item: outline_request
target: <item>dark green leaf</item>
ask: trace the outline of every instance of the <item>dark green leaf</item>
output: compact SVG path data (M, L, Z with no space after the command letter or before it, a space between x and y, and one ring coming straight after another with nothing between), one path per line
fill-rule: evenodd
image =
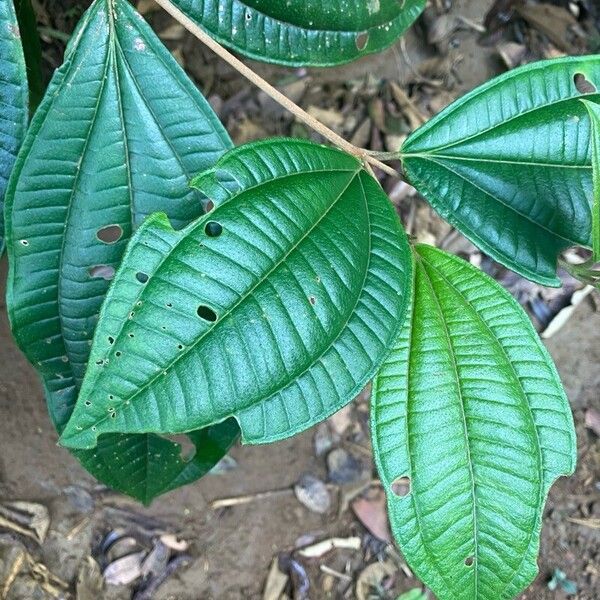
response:
M426 4L425 0L366 0L359 2L331 0L172 0L171 2L220 42L254 59L294 66L331 66L351 61L371 53L380 51L397 40L422 12Z
M0 3L0 246L3 246L3 231L4 218L2 214L3 201L8 183L18 151L26 131L28 118L28 92L25 63L19 30L12 0L6 0Z
M149 218L133 238L104 305L95 336L90 365L73 415L63 435L62 444L75 447L95 447L97 435L109 432L183 432L214 424L233 415L238 420L245 442L262 443L282 439L308 427L339 410L363 388L387 354L403 318L410 281L411 262L407 241L393 207L376 181L366 173L356 159L337 150L298 140L278 140L248 145L228 153L213 170L196 179L196 186L216 205L209 214L177 233L162 214Z
M181 226L203 213L200 194L189 188L190 176L211 166L232 143L208 104L141 17L125 0L97 0L83 18L67 51L64 65L58 70L33 121L16 166L7 199L8 247L10 262L7 301L13 332L19 345L43 378L49 410L57 430L61 432L70 416L86 368L94 329L111 275L118 266L131 234L147 215L158 210L166 211L175 224ZM145 501L162 486L167 487L168 476L179 481L190 466L172 460L160 481L143 484L142 473L156 473L160 467L151 448L161 447L161 454L178 452L178 447L169 441L143 435L139 440L114 437L103 439L97 456L78 452L78 457L96 477ZM111 453L126 449L129 463L118 469ZM233 432L229 424L222 431Z
M593 193L592 214L592 263L600 262L600 105L594 102L585 101L582 101L588 110L592 126L592 138L591 142L592 148Z
M571 245L591 245L591 215L592 179L589 118L580 98L599 99L594 86L600 86L600 56L567 58L531 64L515 70L485 84L456 102L409 137L401 151L407 176L439 213L491 257L522 275L542 284L557 286L561 283L556 275L557 255Z
M548 490L558 476L573 473L576 459L575 433L571 413L555 367L522 308L496 282L467 263L431 247L419 246L416 250L413 308L393 351L375 380L372 403L372 430L374 451L382 481L386 489L393 532L412 568L440 600L506 600L514 598L534 577L543 509Z
M37 28L37 22L35 13L30 0L15 0L15 7L22 39L29 86L29 95L30 111L33 113L43 98L44 89L41 67L41 46Z
M116 434L101 436L97 447L92 451L77 451L76 455L84 467L97 476L108 486L126 493L147 504L160 495L190 483L204 476L223 458L239 435L239 429L235 420L228 420L221 424L190 433L188 437L195 450L193 457L183 457L180 444L157 435L138 435Z

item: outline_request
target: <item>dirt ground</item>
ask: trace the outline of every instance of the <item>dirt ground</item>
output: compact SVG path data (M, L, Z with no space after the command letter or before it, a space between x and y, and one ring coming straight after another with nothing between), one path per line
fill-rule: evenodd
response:
M45 411L42 389L34 372L12 342L3 304L0 318L0 501L37 502L49 510L50 527L42 545L25 535L4 530L0 519L0 577L14 549L26 549L35 562L35 577L8 591L6 599L35 598L68 597L89 554L100 555L108 533L130 533L139 545L150 548L158 535L173 534L190 543L176 569L151 596L135 595L132 586L110 586L81 598L184 600L261 600L273 560L290 571L295 590L310 585L303 598L357 598L356 578L369 565L389 561L396 567L382 579L384 585L365 598L394 599L401 592L420 586L397 553L366 530L347 505L357 494L377 492L368 439L368 398L364 393L343 418L273 446L233 448L231 461L218 473L158 499L148 509L97 484L66 451L56 445L57 437ZM579 463L575 477L559 480L552 490L545 512L540 559L540 578L522 597L533 600L600 599L600 439L584 422L593 410L600 411L600 296L591 295L584 300L568 323L546 343L562 375L574 413L578 432ZM210 98L238 142L274 133L299 133L289 118L277 112L274 120L265 108L265 101L188 37L166 36L167 41ZM334 71L294 71L257 65L257 69L275 83L308 77L309 99L354 82L374 79L364 92L357 93L353 111L363 115L370 97L380 90L380 81L391 79L410 86L416 66L436 59L436 50L423 44L423 29L417 29L401 44L383 54ZM494 46L481 46L472 25L453 31L451 49L461 55L447 70L453 79L448 101L505 69ZM316 456L315 441L342 448L357 460L351 483L328 486L333 499L332 507L324 516L311 511L298 501L292 488L306 472L326 481L328 476L326 453ZM416 210L399 207L404 218L426 220L412 234L448 240L448 230L415 198ZM360 549L338 549L318 558L299 558L295 548L333 537L360 541ZM463 17L469 24L481 24L492 0L454 0L451 14ZM560 585L553 592L547 584L558 568L578 590L569 596ZM247 502L219 509L212 503L228 498L245 496ZM151 18L160 32L173 24L164 15L152 12ZM48 63L60 62L60 51L48 44L45 50ZM381 140L373 132L367 142L386 146L389 135ZM51 23L69 30L74 17ZM459 240L458 250L468 255L471 246ZM1 262L0 281L5 282L6 261ZM323 100L324 111L332 111L331 104ZM1 579L0 598L4 599Z

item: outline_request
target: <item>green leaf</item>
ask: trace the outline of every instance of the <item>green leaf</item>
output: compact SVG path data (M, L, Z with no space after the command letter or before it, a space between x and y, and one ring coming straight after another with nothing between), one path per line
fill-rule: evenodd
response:
M343 2L333 0L170 0L173 4L209 33L215 39L249 57L259 60L292 66L329 66L342 64L384 49L396 41L419 16L425 7L426 0L365 0L361 2Z
M535 576L543 508L549 488L558 476L573 473L576 459L575 433L569 406L554 365L523 310L511 296L493 280L464 261L427 246L418 246L415 253L415 278L413 308L392 353L375 380L372 403L372 431L374 451L381 479L388 495L389 514L394 535L417 576L442 600L505 600L515 597Z
M406 175L438 212L485 252L500 263L526 277L544 285L558 286L561 282L556 275L557 257L566 247L591 244L591 213L592 179L590 137L590 122L580 98L600 99L595 87L600 85L600 56L566 58L530 64L510 72L483 85L453 104L409 137L401 150Z
M208 104L141 17L125 0L97 0L83 18L67 51L64 65L57 71L30 128L7 195L8 250L10 262L7 302L13 332L20 348L38 370L44 382L49 411L57 430L61 433L70 415L86 368L94 329L111 274L118 266L131 234L146 216L158 210L165 211L178 227L203 214L201 195L188 186L191 175L210 167L232 143ZM161 454L179 452L176 444L150 436L125 440L115 437L103 439L99 456L76 453L85 466L98 478L145 501L171 476L174 480L193 470L174 461L159 467L153 447L161 447ZM166 476L142 489L136 478L164 467ZM127 445L130 464L118 470L110 453Z
M97 447L92 451L77 451L76 455L84 467L92 474L100 473L103 483L134 497L147 505L156 497L167 492L188 484L204 476L223 458L239 435L239 429L235 420L229 420L219 425L188 433L188 437L194 448L194 455L190 458L183 457L180 444L157 435L138 435L116 434L101 436Z
M600 261L600 106L596 103L582 100L588 111L592 126L592 136L591 140L592 154L593 190L592 219L592 247L593 251L592 258L592 262L596 263Z
M35 13L30 0L15 0L15 9L23 43L23 48L29 88L29 100L31 113L33 113L41 101L44 91L44 87L41 66L41 46L37 28L37 21Z
M376 181L367 174L355 158L333 149L298 140L276 140L247 145L225 155L212 170L199 177L194 184L215 204L212 211L181 231L174 231L163 214L150 217L134 236L103 307L92 350L90 365L74 412L60 441L69 447L94 447L99 434L110 432L184 432L236 417L246 443L265 443L291 436L338 411L364 387L386 356L403 318L410 283L411 261L407 241L393 207Z
M16 157L26 131L28 118L28 90L25 64L19 29L12 0L7 0L0 3L0 246L4 246L3 231L4 218L1 210L6 190Z

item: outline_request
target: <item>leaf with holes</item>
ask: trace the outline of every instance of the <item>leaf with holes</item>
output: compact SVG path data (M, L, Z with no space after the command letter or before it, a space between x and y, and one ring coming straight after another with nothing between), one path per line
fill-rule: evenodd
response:
M376 181L363 170L358 160L339 151L296 139L255 143L230 152L194 183L215 205L211 212L177 233L162 214L149 218L132 240L103 307L84 384L61 443L71 447L94 448L99 434L110 432L184 432L236 417L246 443L263 443L288 437L331 415L345 405L364 387L386 356L404 316L410 283L411 261L407 241L393 207Z
M156 497L167 492L188 484L204 476L223 458L239 435L239 429L236 422L232 419L218 425L187 433L192 449L191 457L184 455L181 443L156 435L111 434L99 437L98 445L94 450L77 451L76 455L84 467L110 487L122 491L148 505Z
M515 70L487 83L453 104L409 137L401 150L405 171L410 180L440 214L491 257L522 275L544 285L559 286L560 282L556 274L557 255L571 245L591 245L591 213L592 179L589 119L580 98L600 100L594 84L600 85L600 56L567 58L531 64Z
M372 438L378 469L388 497L389 511L393 532L412 568L441 600L505 600L515 597L537 574L536 560L543 509L549 488L558 476L573 473L576 459L575 433L569 406L554 365L523 310L507 292L486 275L460 259L430 247L418 246L415 252L415 279L412 310L392 352L374 382L372 405Z
M24 55L15 10L12 0L6 0L0 3L0 246L4 245L2 232L4 220L2 206L9 178L13 168L17 154L26 131L28 118L28 93L27 78Z
M187 185L191 175L210 167L232 143L210 107L145 22L125 0L96 0L74 34L63 65L56 73L43 102L35 116L16 165L7 198L8 248L10 263L7 300L12 329L19 346L43 377L50 414L60 433L72 411L87 364L91 341L101 304L133 230L152 212L164 210L178 227L203 214L201 196ZM139 483L142 474L157 468L158 456L144 449L152 445L174 453L178 447L165 440L144 437L124 441L119 438L102 440L103 455L77 454L94 475L123 491L147 500L147 489ZM120 473L109 459L109 447L127 444L130 463ZM183 463L169 471L174 478L193 470Z
M172 0L171 2L218 41L253 59L293 66L329 66L342 64L384 49L397 40L418 17L425 7L426 0L366 0L362 2L350 2L342 0Z

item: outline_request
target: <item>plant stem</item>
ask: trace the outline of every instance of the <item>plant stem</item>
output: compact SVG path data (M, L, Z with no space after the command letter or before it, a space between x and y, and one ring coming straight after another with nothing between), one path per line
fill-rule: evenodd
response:
M240 73L279 104L294 115L299 120L339 148L358 158L365 163L376 167L389 175L400 178L399 174L395 170L369 154L366 150L358 148L333 131L301 108L256 73L215 40L168 0L154 0L158 4L197 38Z

